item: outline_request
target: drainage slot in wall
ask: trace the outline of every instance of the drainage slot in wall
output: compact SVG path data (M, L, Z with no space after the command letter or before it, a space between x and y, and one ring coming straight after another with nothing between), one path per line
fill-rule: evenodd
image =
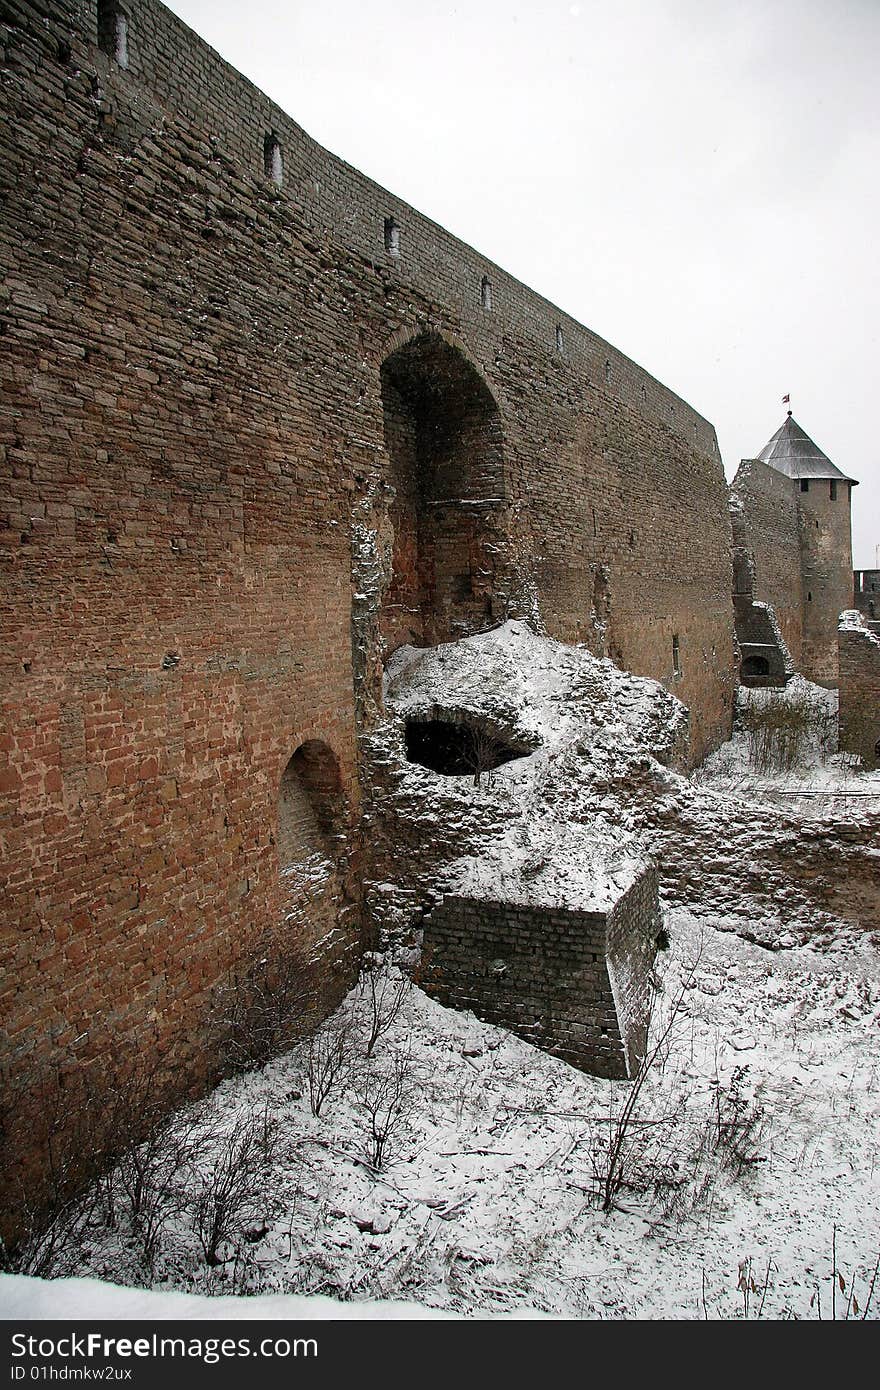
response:
M407 759L446 776L472 775L477 779L482 772L489 772L512 760L530 756L534 749L508 740L498 733L490 733L477 725L461 721L457 722L435 719L407 719L405 733Z

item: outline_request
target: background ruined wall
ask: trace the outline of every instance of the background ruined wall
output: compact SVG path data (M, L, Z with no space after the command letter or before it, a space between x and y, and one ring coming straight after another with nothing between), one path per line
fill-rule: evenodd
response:
M750 558L753 588L752 597L773 607L786 645L796 668L800 669L803 631L800 539L796 483L760 460L754 459L741 462L731 487L731 500L742 529L741 547L744 557Z
M861 613L866 622L876 624L880 623L880 570L856 570L854 575L852 607Z
M398 505L382 395L382 362L422 332L436 333L480 375L497 408L504 496L473 544L479 564L493 556L479 610L485 617L538 610L549 631L665 681L691 707L694 756L727 736L732 694L730 555L722 472L713 427L623 355L320 147L158 3L130 4L127 68L97 47L96 7L81 0L4 7L2 300L3 734L0 780L4 858L4 1066L52 1069L61 1055L100 1071L121 1054L162 1055L191 1083L217 1061L207 1055L215 990L267 940L315 960L326 1004L344 990L359 953L356 723L376 717L383 645L379 617ZM338 766L338 825L321 881L279 875L279 792L289 759L304 742L325 745ZM678 636L682 673L673 671L672 636Z
M866 620L855 610L843 613L838 632L839 654L839 748L859 755L866 769L880 766L880 636L869 628Z
M837 627L839 615L852 606L853 581L851 533L851 500L852 484L847 480L820 479L810 479L807 492L798 491L803 599L802 671L808 678L820 684L836 685L838 681Z
M839 614L852 605L851 529L851 484L845 479L833 480L811 477L804 492L798 478L790 478L760 460L742 460L731 488L731 505L733 509L738 593L752 581L754 598L772 605L795 668L814 682L831 686L837 683L837 622Z

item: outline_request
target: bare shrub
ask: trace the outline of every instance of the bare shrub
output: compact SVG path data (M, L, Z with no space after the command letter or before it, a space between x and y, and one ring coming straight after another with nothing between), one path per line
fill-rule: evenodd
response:
M680 1222L711 1206L719 1177L725 1173L738 1180L749 1169L767 1160L763 1150L767 1139L768 1123L765 1109L749 1086L747 1066L737 1066L726 1086L714 1079L709 1105L701 1117L694 1118L684 1105L668 1109L658 1121L654 1121L640 1158L640 1168L650 1176L654 1197L664 1216Z
M0 1268L10 1271L48 1279L74 1273L78 1266L79 1243L94 1214L96 1202L77 1198L55 1203L49 1208L42 1206L37 1216L30 1211L24 1213L23 1233L11 1248L3 1247Z
M364 1054L370 1058L378 1041L390 1030L398 1017L411 989L411 981L399 971L395 970L376 953L370 953L365 956L359 983L361 997L366 1001L367 1040Z
M316 999L314 980L306 962L294 953L280 950L273 935L268 933L257 943L253 960L217 991L215 998L215 1024L222 1035L224 1055L233 1070L245 1070L263 1063L305 1037L314 1018Z
M467 759L473 768L475 786L479 787L484 772L488 774L488 786L492 786L492 772L496 766L495 749L495 740L479 726L473 726L470 730L471 739Z
M22 1123L22 1116L28 1116L34 1160L27 1169L23 1167L10 1176L8 1203L16 1228L16 1239L9 1247L0 1246L3 1266L13 1271L46 1278L64 1275L75 1267L77 1245L83 1231L92 1223L105 1195L98 1179L118 1151L118 1133L108 1112L107 1097L96 1092L84 1067L77 1067L73 1059L64 1058L53 1070L34 1081L21 1075L9 1091L9 1113L4 1124Z
M125 1224L140 1241L144 1265L153 1266L162 1231L169 1217L183 1206L182 1175L191 1152L190 1125L184 1118L165 1122L172 1077L160 1064L122 1058L114 1073L98 1082L83 1067L44 1081L35 1093L34 1143L39 1159L40 1186L31 1174L23 1174L16 1209L22 1230L14 1250L5 1252L6 1265L25 1273L55 1278L78 1268L80 1243L89 1229Z
M309 1041L307 1076L311 1111L316 1117L320 1116L322 1107L331 1094L345 1085L354 1070L357 1053L357 1038L353 1017L347 1010L330 1018L316 1030Z
M686 971L677 994L671 1002L664 1017L658 1017L655 1009L650 1020L648 1047L620 1110L609 1114L606 1140L604 1144L594 1145L591 1150L594 1183L598 1202L603 1212L609 1212L615 1204L620 1190L632 1181L638 1168L644 1168L646 1155L643 1134L643 1118L638 1112L646 1083L651 1075L665 1065L683 1009L685 995L692 982L700 961L702 948ZM666 1115L666 1134L674 1127Z
M407 1131L414 1098L414 1081L411 1054L407 1052L393 1052L382 1065L367 1068L360 1079L358 1090L358 1100L367 1120L367 1156L372 1167L380 1171L396 1153L398 1145Z
M764 699L749 699L740 712L740 723L746 735L750 761L757 771L765 773L790 771L803 761L812 747L824 755L832 747L836 731L834 718L820 705L811 700L807 692L799 688L784 691L774 699L771 692L763 693Z
M155 1126L142 1143L133 1145L126 1151L107 1178L115 1211L117 1206L127 1218L140 1241L143 1264L152 1269L166 1224L186 1207L187 1196L183 1178L193 1158L197 1141L196 1121L180 1115L169 1124Z
M747 1168L764 1161L764 1155L760 1152L766 1135L766 1110L748 1090L748 1066L736 1066L726 1088L717 1083L714 1088L714 1149L721 1157L722 1165L738 1176Z
M208 1265L214 1267L224 1262L219 1251L225 1243L230 1242L255 1214L267 1179L274 1151L275 1130L266 1113L239 1118L219 1144L212 1162L205 1170L195 1169L196 1194L193 1215L193 1225Z

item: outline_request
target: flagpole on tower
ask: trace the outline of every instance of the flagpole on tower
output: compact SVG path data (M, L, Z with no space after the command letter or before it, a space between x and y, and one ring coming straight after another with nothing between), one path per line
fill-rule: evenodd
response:
M782 398L782 403L788 405L790 404L790 394L785 394ZM790 418L792 416L792 412L789 407L787 414Z

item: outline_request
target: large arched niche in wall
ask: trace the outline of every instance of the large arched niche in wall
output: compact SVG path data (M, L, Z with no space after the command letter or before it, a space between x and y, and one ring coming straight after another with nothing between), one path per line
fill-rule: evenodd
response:
M436 333L425 332L409 341L386 357L381 370L385 441L396 496L391 508L394 537L392 572L382 600L382 636L389 651L404 643L427 645L478 631L490 622L497 537L493 519L504 500L503 444L500 411L487 383L463 353Z
M344 803L338 759L328 745L319 739L310 739L300 745L289 759L281 778L278 801L277 853L280 873L283 879L297 874L317 861L324 861L328 869L337 859L345 825Z

